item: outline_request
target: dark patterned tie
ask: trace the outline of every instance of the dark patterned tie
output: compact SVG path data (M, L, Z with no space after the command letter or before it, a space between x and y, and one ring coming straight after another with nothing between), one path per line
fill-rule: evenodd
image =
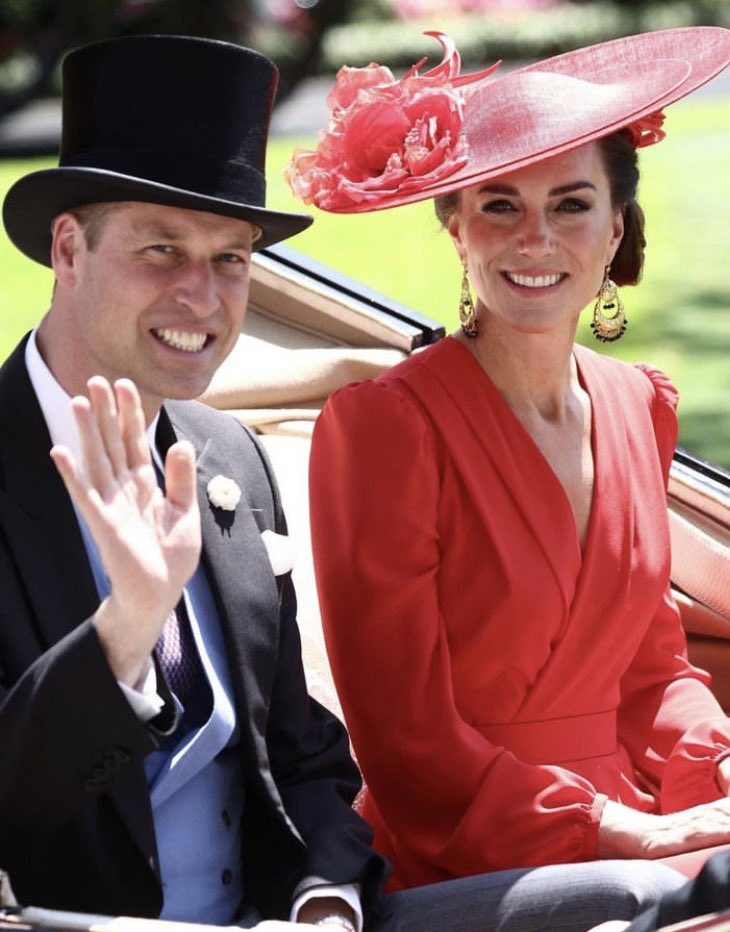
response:
M194 640L184 600L181 599L176 609L169 614L166 620L156 646L158 660L171 688L182 704L187 707L206 678L202 666Z
M212 705L212 693L197 650L183 596L177 606L168 615L155 648L158 661L170 687L185 709L185 716L191 724L203 722L209 713ZM153 459L153 463L160 488L165 491L164 475Z

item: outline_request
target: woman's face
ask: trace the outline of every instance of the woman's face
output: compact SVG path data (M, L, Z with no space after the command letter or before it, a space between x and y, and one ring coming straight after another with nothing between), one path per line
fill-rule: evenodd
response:
M472 286L478 300L480 320L490 315L521 331L541 334L568 322L573 326L582 308L594 299L623 234L623 215L612 207L609 184L597 143L591 143L570 152L462 190L457 210L450 216L448 228L460 257L467 265Z

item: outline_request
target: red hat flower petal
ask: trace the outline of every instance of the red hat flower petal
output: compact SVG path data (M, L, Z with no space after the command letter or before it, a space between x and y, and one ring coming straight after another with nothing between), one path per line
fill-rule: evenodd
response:
M419 61L401 80L395 80L389 69L373 63L364 68L341 67L327 101L331 114L329 129L321 134L317 150L295 150L285 176L294 194L306 203L328 210L340 210L352 205L376 201L384 193L407 191L416 183L433 182L449 176L466 163L467 145L461 134L464 104L470 84L482 79L495 70L499 63L475 75L459 76L460 59L451 39L442 33L430 32L442 45L444 53L441 64L420 76L417 71L426 59Z

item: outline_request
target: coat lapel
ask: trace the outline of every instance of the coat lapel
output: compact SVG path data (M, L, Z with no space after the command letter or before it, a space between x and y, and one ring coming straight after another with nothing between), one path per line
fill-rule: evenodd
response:
M272 500L258 502L244 467L245 457L231 455L230 444L220 443L214 434L199 436L181 413L184 407L175 405L162 410L156 439L162 456L178 435L193 441L197 455L197 478L203 542L203 562L216 603L229 654L242 740L267 782L270 777L265 739L266 726L275 665L271 661L271 652L276 649L276 626L271 623L278 615L278 589L260 533L264 526L273 526ZM210 505L206 490L209 481L219 473L233 479L242 490L242 498L234 511L228 512Z

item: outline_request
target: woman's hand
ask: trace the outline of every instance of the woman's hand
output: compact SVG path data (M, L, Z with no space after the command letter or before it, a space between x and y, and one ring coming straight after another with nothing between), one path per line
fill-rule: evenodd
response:
M188 442L175 443L168 453L165 466L166 496L158 486L146 438L144 417L137 389L130 380L118 380L113 389L105 379L96 376L88 382L89 398L78 397L72 402L83 450L83 471L66 448L56 447L50 452L71 498L91 531L111 586L110 595L102 603L94 619L97 635L116 679L134 687L147 664L168 615L180 599L182 590L197 566L201 545L200 522L196 493L194 449Z
M655 859L730 842L730 799L725 798L674 813L655 815L638 811L610 801L605 804L599 830L598 857L603 859L612 858L630 858Z

